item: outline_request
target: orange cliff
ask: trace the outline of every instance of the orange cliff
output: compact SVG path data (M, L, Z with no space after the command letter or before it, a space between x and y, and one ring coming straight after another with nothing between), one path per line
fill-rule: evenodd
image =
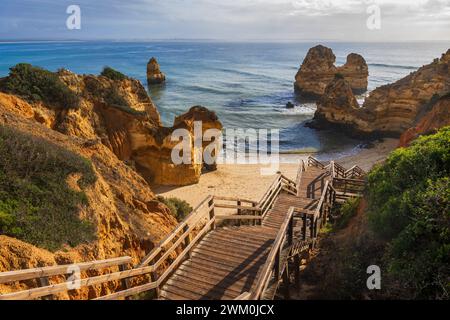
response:
M430 64L424 66L407 76L394 83L382 86L372 91L365 101L362 107L350 107L340 102L349 100L353 94L339 86L336 82L348 81L337 76L326 89L324 100L326 103L318 101L318 108L313 121L310 125L317 128L326 128L332 126L339 126L344 128L353 135L384 136L399 136L406 130L414 126L428 111L429 105L437 99L446 95L450 92L450 49L440 59L436 59Z
M346 64L337 68L335 65L336 57L331 49L322 45L318 45L309 50L295 78L294 88L301 97L309 99L319 99L325 92L326 87L332 81L336 74L342 75L349 84L354 93L361 93L367 91L369 73L367 64L365 60L361 55L354 53L348 54Z
M101 76L77 75L66 70L61 70L56 74L68 87L80 97L79 108L63 109L49 103L27 101L16 95L0 92L0 125L10 127L43 139L90 160L96 176L96 183L83 189L89 204L79 207L79 218L92 222L95 227L96 240L73 247L67 246L55 252L50 252L9 236L0 235L0 272L48 265L63 264L104 259L128 255L133 258L133 264L137 264L176 226L177 222L167 207L157 200L148 183L161 183L171 185L184 185L198 182L204 164L173 165L169 155L172 147L171 132L177 128L187 128L193 146L193 121L202 120L205 129L209 128L222 129L222 125L214 113L203 107L194 107L176 120L174 128L166 128L161 125L159 113L141 83L135 79L114 80ZM117 281L57 296L57 298L92 298L113 291L121 285ZM27 284L8 286L0 285L0 292L4 293L21 288ZM67 184L78 191L77 177L68 177Z

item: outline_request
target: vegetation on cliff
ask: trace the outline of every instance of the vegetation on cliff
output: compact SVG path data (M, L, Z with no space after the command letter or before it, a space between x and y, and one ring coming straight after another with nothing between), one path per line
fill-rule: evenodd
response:
M93 240L95 231L91 223L80 219L78 215L79 207L87 204L87 197L82 190L96 181L96 177L89 161L48 141L4 126L0 126L0 233L23 240L39 247L54 250L60 249L65 244L75 246L81 243ZM74 178L74 186L70 187L67 181L70 177Z
M128 79L128 77L122 73L108 66L105 66L100 75L106 77L112 80L116 80L121 81L127 79Z
M9 76L2 81L2 89L7 92L18 95L31 102L41 101L51 106L63 109L75 109L79 107L80 97L63 82L59 78L57 74L41 68L24 63L20 63L10 69Z
M161 196L158 196L157 200L165 204L170 210L172 214L177 220L179 222L180 222L189 214L193 211L193 209L186 201L173 197L169 198L165 198Z
M308 265L303 275L305 283L315 287L308 298L323 299L450 299L450 126L442 129L436 134L419 138L410 147L397 149L388 158L386 162L375 167L369 174L366 195L361 201L350 201L341 207L341 218L336 222L332 233L327 233L321 240L319 253ZM366 271L371 264L381 267L381 290L368 291L366 283L369 276Z
M374 231L389 243L384 257L388 273L419 298L436 298L448 296L450 288L450 127L446 127L434 135L419 138L410 148L401 148L392 153L385 164L375 168L369 175L368 194L368 213L370 225Z

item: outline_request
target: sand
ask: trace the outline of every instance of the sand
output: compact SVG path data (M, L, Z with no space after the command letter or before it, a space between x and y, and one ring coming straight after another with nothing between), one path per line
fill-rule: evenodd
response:
M236 197L250 200L259 201L275 178L277 174L269 175L261 175L261 168L267 168L267 165L249 164L223 164L218 166L218 170L202 175L198 184L181 187L175 187L153 186L153 189L156 194L166 197L176 197L186 201L193 207L197 206L201 201L209 195ZM368 171L373 165L385 159L387 154L397 147L398 143L398 139L387 139L380 143L376 143L371 149L363 149L357 154L335 160L348 168L356 164ZM288 158L288 163L281 163L279 170L288 178L295 180L299 168L298 164L302 159L306 160L309 155L288 155L283 157L284 161Z

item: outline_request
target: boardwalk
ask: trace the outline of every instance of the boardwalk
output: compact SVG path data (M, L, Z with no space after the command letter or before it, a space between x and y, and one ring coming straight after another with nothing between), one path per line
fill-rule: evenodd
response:
M320 229L329 219L334 204L359 195L364 187L364 172L357 165L348 170L333 161L326 165L310 157L307 162L301 162L296 182L279 174L260 201L209 196L145 257L139 265L131 267L131 257L122 257L106 260L6 272L0 273L0 284L38 279L39 287L31 289L0 295L0 300L51 298L56 294L72 290L73 284L69 278L75 267L81 271L108 269L103 275L80 279L79 287L87 287L119 280L118 290L97 298L101 300L111 300L134 297L143 292L154 291L156 298L169 300L242 299L273 299L281 283L288 289L292 271L298 283L301 255L313 247ZM139 284L131 287L128 279L140 276ZM229 210L224 216L217 213L221 210ZM142 281L142 276L148 276L148 281ZM68 282L60 282L65 276Z
M267 259L269 252L290 207L295 207L300 211L312 213L316 208L326 182L330 176L325 169L313 168L305 173L298 190L298 196L283 192L279 194L274 204L262 222L262 226L246 226L231 228L219 228L209 233L193 251L191 259L185 261L163 287L161 293L161 299L185 299L198 300L205 299L235 299L244 292L250 292L254 290L258 276ZM298 224L295 228L301 234L302 225Z

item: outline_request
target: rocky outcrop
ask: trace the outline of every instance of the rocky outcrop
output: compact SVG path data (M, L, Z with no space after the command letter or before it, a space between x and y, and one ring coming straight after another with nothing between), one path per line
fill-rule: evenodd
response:
M326 127L328 123L345 126L352 134L379 135L389 135L398 136L408 129L414 126L428 111L433 102L450 92L450 49L440 59L436 59L430 64L424 66L397 82L377 88L366 99L362 107L357 109L341 108L338 99L349 99L345 94L339 98L339 91L332 95L335 105L330 101L317 110L313 126L320 127ZM338 117L331 113L338 113Z
M147 80L149 85L158 84L165 82L166 78L164 73L161 72L160 67L156 59L157 58L152 57L149 61L147 65Z
M351 115L359 110L359 105L348 82L342 77L336 76L327 86L323 95L317 102L317 109L314 120L318 123L324 123L342 124L351 124L353 119Z
M78 75L62 69L58 74L61 80L73 91L81 97L79 107L75 109L59 109L52 106L46 106L41 103L29 103L13 95L1 94L4 108L14 111L43 124L68 136L81 138L95 143L100 142L111 150L118 159L134 167L148 182L165 185L184 185L197 183L204 167L201 162L175 165L171 158L172 149L177 145L178 141L172 141L172 132L179 127L181 122L185 122L184 126L189 132L189 138L193 147L191 151L193 160L195 154L202 153L203 149L195 150L193 119L203 121L203 128L216 128L221 130L222 126L214 113L205 108L196 107L178 118L172 128L166 128L161 125L159 113L141 83L135 79L113 80L103 76L83 75Z
M7 126L46 140L57 146L82 156L90 161L96 176L96 183L83 189L87 199L87 204L79 207L79 216L91 222L96 228L96 240L74 247L66 246L61 250L53 253L5 236L0 236L0 272L5 271L59 264L66 264L111 258L128 255L133 258L133 264L139 263L144 256L150 252L159 241L173 229L176 223L168 208L157 200L146 181L134 170L118 158L111 149L99 141L60 133L37 121L29 108L30 104L16 97L0 95L0 125ZM70 298L94 298L101 293L106 294L119 287L120 282L111 282L107 284L96 286L78 291L70 292ZM0 285L0 292L5 293L13 289L23 288L27 283L10 286ZM11 109L11 101L15 101L17 106L23 106L19 109ZM76 180L67 182L75 188L77 184ZM51 283L59 279L50 279ZM66 294L59 298L67 298ZM87 111L82 108L79 112Z
M421 135L435 134L439 129L450 125L450 95L447 95L438 100L432 107L431 111L427 112L421 120L417 124L417 125L409 129L400 137L400 141L399 145L402 147L406 147L415 139Z
M361 93L367 91L368 81L368 67L366 62L362 56L352 53L348 55L346 64L340 67L335 66L336 58L331 48L319 45L309 50L295 78L296 80L294 86L297 93L304 98L317 99L323 95L328 84L332 81L336 74L341 74L349 84L354 93Z

